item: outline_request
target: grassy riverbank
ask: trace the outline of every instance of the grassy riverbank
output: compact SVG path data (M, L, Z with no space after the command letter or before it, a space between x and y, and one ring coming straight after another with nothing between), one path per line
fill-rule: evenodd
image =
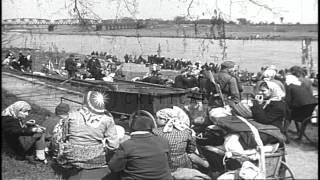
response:
M84 31L74 25L66 26L65 24L63 28L57 28L57 30L50 32L45 28L29 28L21 29L27 32L38 33L53 34L76 35L99 35L116 36L139 37L152 37L175 38L205 38L209 39L213 38L211 29L211 25L201 24L197 25L197 33L193 24L183 24L179 25L175 24L162 24L160 25L155 25L151 27L140 29L130 29L108 30L104 30L100 31L90 30ZM301 40L305 38L310 38L313 40L318 40L318 24L295 24L251 25L225 24L225 33L226 39L257 39L280 40ZM214 30L215 37L218 37L217 30ZM19 29L10 29L13 31L22 30L18 28Z

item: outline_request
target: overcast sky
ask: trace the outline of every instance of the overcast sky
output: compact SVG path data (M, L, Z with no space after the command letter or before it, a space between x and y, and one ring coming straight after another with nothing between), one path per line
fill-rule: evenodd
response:
M284 18L284 23L297 23L295 22L318 24L318 0L251 0L261 5L256 5L248 0L194 0L188 12L188 8L190 0L89 0L79 0L78 5L80 9L86 4L92 11L88 16L92 18L98 17L104 19L111 19L125 17L134 17L140 19L155 18L168 19L172 19L176 16L187 16L192 19L211 18L214 14L214 8L222 13L225 19L234 21L238 18L245 18L255 22L271 22L280 23L280 17ZM71 18L70 12L74 6L74 0L2 0L2 19L19 18L37 18L52 19ZM133 7L129 2L136 2L137 11L135 12ZM91 4L86 3L91 1ZM83 5L79 4L81 1Z

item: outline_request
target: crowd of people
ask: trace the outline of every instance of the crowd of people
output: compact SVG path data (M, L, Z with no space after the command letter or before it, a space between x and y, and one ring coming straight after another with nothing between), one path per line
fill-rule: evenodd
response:
M304 130L306 124L297 124L310 116L317 106L317 101L312 92L312 83L306 76L304 69L298 66L291 67L281 80L277 75L278 71L275 66L269 66L263 69L250 98L245 100L241 95L243 90L235 73L237 66L233 61L225 61L219 65L219 69L215 72L207 68L200 69L196 66L189 66L190 68L183 69L182 74L176 77L173 86L177 88L190 89L195 95L191 97L192 101L182 105L170 105L157 111L154 118L144 111L139 110L130 116L128 123L129 132L125 132L124 127L115 124L115 120L111 113L112 109L106 109L104 100L105 93L101 90L93 89L84 94L83 106L75 111L70 111L69 104L61 103L56 107L56 117L49 117L40 125L34 120L26 120L32 108L30 104L24 101L17 101L2 111L2 126L6 143L12 148L16 155L17 159L33 162L46 163L49 155L62 167L68 169L73 168L77 169L77 173L70 176L69 179L102 179L102 177L128 179L178 179L182 176L186 179L210 179L210 162L198 151L197 142L197 135L221 117L238 116L252 119L261 126L267 125L277 129L278 133L259 132L263 144L277 148L278 143L289 142L286 130L288 123L282 123L293 120L300 131ZM250 133L232 133L225 136L222 141L225 149L242 153L254 149L257 145ZM66 61L66 70L73 71L74 56L71 55ZM87 65L96 63L93 54ZM199 91L204 97L196 97ZM303 138L301 132L297 139ZM73 73L69 72L69 77L73 77ZM218 139L212 139L209 141L218 141ZM207 104L202 100L206 98ZM239 108L245 108L245 112Z
M10 68L25 72L31 72L32 70L32 59L30 51L26 56L20 51L17 58L13 53L14 52L9 51L6 55L4 60L2 62L2 66L9 66Z

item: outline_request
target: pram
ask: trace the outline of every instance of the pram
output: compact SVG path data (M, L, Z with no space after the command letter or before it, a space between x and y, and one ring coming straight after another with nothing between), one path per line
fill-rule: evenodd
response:
M285 139L278 128L270 125L264 125L256 122L250 119L246 119L239 116L226 116L228 117L215 118L213 126L207 128L204 137L198 139L199 150L206 158L209 161L211 168L210 170L219 176L226 173L233 174L234 179L241 179L239 173L244 162L248 161L257 166L257 172L258 176L251 179L294 179L294 174L285 162L285 158L286 152L284 143ZM252 149L251 153L240 154L236 153L228 152L221 145L222 139L228 133L240 133L242 132L250 133L253 135L257 145L256 149ZM270 134L279 139L279 146L271 148L270 152L265 152L269 146L263 146L262 142L260 138L259 132ZM218 144L214 144L213 142L219 142ZM226 178L227 176L222 177Z

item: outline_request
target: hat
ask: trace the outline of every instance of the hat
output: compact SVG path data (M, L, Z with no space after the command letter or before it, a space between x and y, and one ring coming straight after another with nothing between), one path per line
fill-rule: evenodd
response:
M104 114L106 110L105 106L108 99L108 95L104 92L97 90L91 90L87 92L84 97L84 103L90 111L96 114Z
M151 114L151 116L146 112L142 110L141 110L134 113L130 116L129 123L129 127L131 130L132 131L151 131L152 129L157 127L155 120Z
M221 67L222 69L226 69L233 68L235 65L236 64L232 61L224 61L221 65Z
M63 115L68 114L68 113L70 110L70 108L68 104L64 103L60 103L55 109L55 114L58 115Z

